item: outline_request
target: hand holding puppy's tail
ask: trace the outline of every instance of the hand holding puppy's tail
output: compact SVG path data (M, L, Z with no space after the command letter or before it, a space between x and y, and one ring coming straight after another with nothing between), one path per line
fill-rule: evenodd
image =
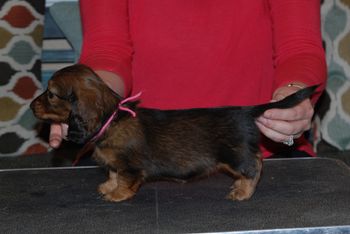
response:
M248 107L248 110L250 113L254 118L258 117L263 114L266 110L271 109L277 108L278 109L285 109L293 107L311 96L319 85L313 85L315 86L310 86L300 90L295 93L294 93L279 101L275 102Z

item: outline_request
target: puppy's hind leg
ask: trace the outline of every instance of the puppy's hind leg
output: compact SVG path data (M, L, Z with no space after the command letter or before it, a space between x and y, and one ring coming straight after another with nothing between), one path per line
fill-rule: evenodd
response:
M249 199L253 194L260 177L262 166L262 162L260 156L260 152L258 155L253 157L247 158L243 158L243 160L239 162L239 165L236 165L237 161L234 164L230 163L219 163L219 169L227 173L232 176L235 180L231 188L231 192L227 196L228 199L241 201Z

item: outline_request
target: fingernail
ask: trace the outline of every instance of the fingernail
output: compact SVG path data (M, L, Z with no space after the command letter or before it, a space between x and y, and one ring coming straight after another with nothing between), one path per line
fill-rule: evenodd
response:
M271 116L271 112L268 110L264 112L263 116L266 120L266 118L270 118Z
M52 148L57 148L59 145L59 141L57 139L53 139L52 141L51 139L49 143Z
M259 120L260 123L265 124L267 121L265 117L263 116L261 116Z

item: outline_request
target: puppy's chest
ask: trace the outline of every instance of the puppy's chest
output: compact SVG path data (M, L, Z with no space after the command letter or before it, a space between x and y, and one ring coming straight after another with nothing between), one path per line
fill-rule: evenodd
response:
M126 119L116 123L112 124L106 133L103 139L97 142L94 153L94 157L99 161L101 161L105 164L109 164L114 163L140 151L143 144L143 135L138 122L136 119Z
M93 157L100 163L106 165L111 165L115 163L117 158L116 157L117 153L116 155L115 149L112 148L102 147L103 148L96 146L94 150L94 152Z

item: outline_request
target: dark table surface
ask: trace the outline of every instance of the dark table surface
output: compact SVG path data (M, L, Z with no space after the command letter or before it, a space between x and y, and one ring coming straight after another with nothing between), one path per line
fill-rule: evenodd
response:
M350 233L350 168L340 160L300 158L298 159L274 159L265 161L262 178L253 197L249 201L235 202L224 199L232 182L229 177L219 174L194 182L183 184L171 182L154 182L145 184L131 201L112 203L104 201L96 191L97 185L106 179L106 174L102 169L94 167L20 169L0 170L0 233L171 233L216 232L251 233L247 230L260 230L252 233Z

